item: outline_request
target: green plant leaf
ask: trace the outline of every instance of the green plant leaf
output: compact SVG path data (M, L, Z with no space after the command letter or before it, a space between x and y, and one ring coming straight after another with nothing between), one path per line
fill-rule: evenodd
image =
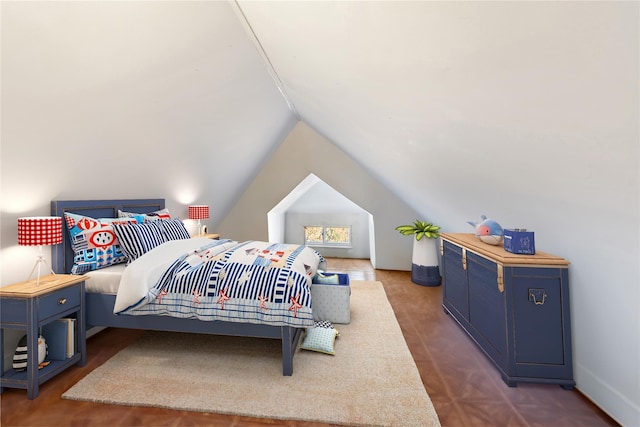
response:
M412 225L402 225L395 228L398 231L403 235L416 235L416 240L420 241L424 237L435 239L439 237L439 231L441 227L435 225L431 222L425 222L427 221L416 219Z

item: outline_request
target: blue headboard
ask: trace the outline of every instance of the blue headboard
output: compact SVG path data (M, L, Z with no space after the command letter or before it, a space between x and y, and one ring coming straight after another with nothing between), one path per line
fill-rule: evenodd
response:
M62 217L64 222L64 213L69 212L96 218L117 218L119 209L126 212L147 213L165 208L165 199L125 199L119 200L115 199L113 200L56 200L51 202L51 215ZM63 240L62 244L52 246L52 268L57 273L69 273L73 264L74 253L70 243L69 234L66 227L63 224Z

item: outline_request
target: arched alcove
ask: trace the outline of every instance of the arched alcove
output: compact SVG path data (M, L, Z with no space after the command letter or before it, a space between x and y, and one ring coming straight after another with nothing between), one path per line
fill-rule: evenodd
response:
M316 225L325 226L330 225L351 227L351 233L352 243L350 247L337 248L333 247L317 247L316 249L325 256L348 258L370 259L370 253L375 252L373 238L373 216L365 210L312 173L306 177L272 209L268 213L268 241L304 244L304 225Z

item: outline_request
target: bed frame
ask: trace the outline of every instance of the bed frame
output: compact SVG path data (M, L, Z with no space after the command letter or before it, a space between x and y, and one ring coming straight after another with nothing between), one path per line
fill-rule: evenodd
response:
M303 329L287 326L278 326L218 321L207 321L151 315L139 316L112 314L116 295L86 293L85 302L85 311L87 329L96 326L151 330L210 334L277 339L282 341L282 365L283 375L290 376L293 372L293 360ZM119 210L140 213L147 213L165 208L165 199L125 199L121 200L57 200L51 202L51 215L64 217L65 211L95 218L116 218ZM63 231L63 244L52 246L52 267L56 273L68 274L73 266L73 253L68 233Z

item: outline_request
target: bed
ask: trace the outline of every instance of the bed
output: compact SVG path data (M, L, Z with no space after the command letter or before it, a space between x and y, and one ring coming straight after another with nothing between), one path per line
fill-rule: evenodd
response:
M206 265L219 264L219 258L232 258L236 255L229 247L241 246L241 256L246 257L253 245L242 242L234 242L227 240L217 242L210 239L186 239L165 243L163 247L153 249L154 255L159 249L166 250L172 244L177 247L171 249L172 253L181 253L177 246L196 245L196 250L189 248L182 257L178 257L162 275L163 286L150 289L147 295L134 304L124 301L118 290L119 282L128 278L129 282L150 269L141 266L141 262L146 262L152 251L129 264L117 262L113 265L89 271L81 270L87 267L78 262L76 237L73 241L65 228L62 245L52 246L52 267L56 273L88 274L85 308L87 328L96 327L110 327L264 338L282 340L282 372L286 377L293 374L293 359L301 336L306 327L313 325L310 297L302 287L300 275L292 273L287 286L280 286L280 293L291 287L293 296L280 298L282 304L292 302L288 307L288 318L263 320L267 310L262 304L254 310L261 318L257 320L230 319L221 320L200 309L200 295L195 291L190 305L198 304L197 314L169 313L163 304L163 297L168 286L181 287L180 281L193 265L194 254L213 253L217 262ZM51 202L51 215L62 217L70 228L70 218L117 218L124 213L134 216L141 223L141 218L167 211L164 199L114 199L110 200L57 200ZM217 278L220 290L215 297L225 311L216 310L227 315L231 302L222 290L222 281L232 274L230 269ZM318 263L311 266L304 264L308 275L312 275L318 268L324 267L324 260L320 255ZM119 252L107 254L109 259L125 256ZM265 260L270 267L263 269L271 272L272 260ZM283 253L277 252L278 261L282 261ZM262 280L275 280L272 274ZM114 220L114 228L120 227L118 220ZM305 298L309 298L306 303L300 304ZM138 274L130 273L137 268ZM114 306L119 313L114 315ZM171 224L169 220L162 224Z

